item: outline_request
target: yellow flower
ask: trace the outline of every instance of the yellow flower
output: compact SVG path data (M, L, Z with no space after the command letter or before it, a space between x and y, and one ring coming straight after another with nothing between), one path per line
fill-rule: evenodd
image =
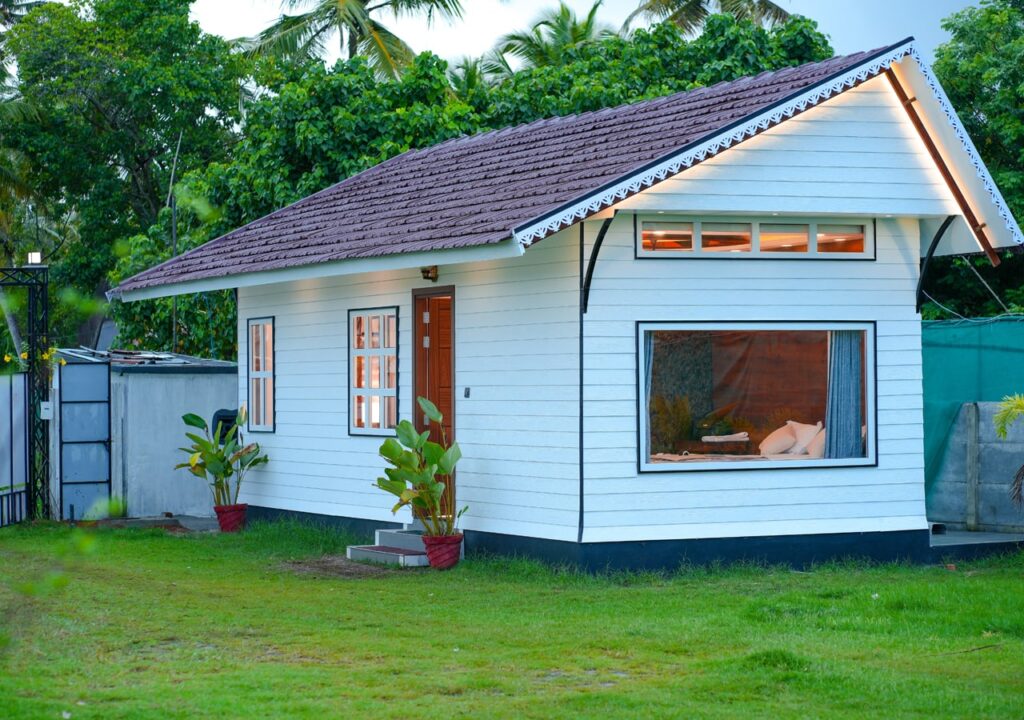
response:
M28 358L28 354L27 352L23 352L20 354L20 358L23 360L27 360Z
M62 358L59 360L59 364L62 366L66 365L67 363L67 361L63 358Z
M7 354L5 354L4 357L4 362L7 363L11 362L12 358L11 355Z

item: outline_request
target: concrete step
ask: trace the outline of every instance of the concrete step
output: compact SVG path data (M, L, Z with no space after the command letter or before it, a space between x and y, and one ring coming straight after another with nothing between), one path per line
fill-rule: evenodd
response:
M366 545L364 546L348 546L346 553L348 559L366 561L403 567L422 567L430 565L425 552L384 545Z
M424 552L424 546L421 538L422 534L420 530L406 529L401 530L393 529L380 529L375 531L375 544L401 548L409 550Z
M375 536L375 541L377 545L383 545L401 548L413 551L425 551L422 539L422 532L418 529L409 529L407 525L406 529L399 530L395 529L381 529L376 531ZM464 542L460 549L460 558L465 558L465 545Z

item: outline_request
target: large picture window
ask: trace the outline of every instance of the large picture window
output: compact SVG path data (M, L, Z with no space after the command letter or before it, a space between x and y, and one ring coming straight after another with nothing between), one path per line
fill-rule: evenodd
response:
M802 217L743 218L674 216L662 213L652 216L642 215L637 217L637 257L688 258L710 257L723 258L844 259L871 259L874 251L873 223L865 219L806 218Z
M874 463L874 408L873 325L865 323L808 324L800 323L639 323L638 330L641 471L670 471L692 469L741 469L814 465L858 465Z
M275 397L274 318L248 319L248 430L253 431L273 432L274 428Z
M349 382L350 434L383 435L393 433L398 421L398 307L349 311L349 341L350 353Z

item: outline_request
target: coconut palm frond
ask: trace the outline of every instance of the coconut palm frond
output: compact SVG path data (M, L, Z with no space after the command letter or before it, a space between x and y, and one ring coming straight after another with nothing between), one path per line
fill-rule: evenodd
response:
M771 0L644 0L627 18L623 27L627 30L636 17L656 22L670 21L687 34L695 34L700 31L708 16L713 12L730 14L739 19L746 19L761 25L771 25L785 21L790 17L790 13Z
M413 55L407 44L374 19L373 13L387 11L395 15L425 14L429 24L436 15L450 21L462 16L462 0L282 0L282 9L296 12L283 14L279 20L256 36L235 41L236 46L251 54L303 59L325 56L327 50L326 39L336 31L349 58L361 53L366 55L371 65L384 76L395 76L411 62Z
M996 434L1001 439L1006 439L1010 427L1017 420L1024 417L1024 395L1016 394L1004 397L1000 404L998 409L993 418ZM1013 502L1019 506L1024 505L1024 466L1022 466L1015 475L1010 487L1010 495Z
M463 18L463 9L461 0L382 0L378 3L371 4L368 8L369 12L386 7L390 8L395 16L425 14L428 24L432 23L436 15L449 22Z
M670 21L687 34L692 34L698 32L710 13L709 0L644 0L627 18L623 26L626 30L635 19L640 18L654 22Z
M406 43L377 21L371 19L369 30L365 37L361 39L358 46L359 52L367 58L370 65L378 74L384 77L398 77L401 73L402 69L411 63L414 54L412 50Z
M509 77L513 75L514 71L503 52L499 48L495 48L485 54L480 60L482 70L487 77L501 80Z
M44 4L47 0L0 0L0 26L8 27L12 26L21 20L34 8Z
M462 57L450 66L448 74L449 81L457 97L464 98L480 88L488 85L487 73L484 66L484 58Z
M0 148L0 193L22 199L28 198L31 194L31 189L28 182L29 170L29 165L26 157L18 151L10 148Z
M547 11L540 16L529 30L507 34L500 39L495 51L499 55L509 55L521 59L527 67L555 66L564 63L566 51L584 44L596 42L616 34L611 28L598 22L596 16L602 2L597 0L582 21L571 8L562 1L557 9Z
M1010 426L1017 420L1024 416L1024 395L1020 394L1004 397L1000 404L998 409L993 418L997 436L1002 439L1006 438Z
M790 17L790 13L771 0L717 0L721 12L730 14L739 19L748 19L759 25L771 25L785 21Z
M283 15L272 25L268 27L255 36L234 40L235 46L254 56L269 56L293 59L304 59L314 57L326 50L321 40L329 24L317 10L295 15Z

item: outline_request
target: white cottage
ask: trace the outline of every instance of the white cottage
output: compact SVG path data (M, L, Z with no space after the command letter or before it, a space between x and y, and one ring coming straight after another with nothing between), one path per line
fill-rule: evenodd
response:
M650 566L739 557L798 562L844 555L924 558L928 552L922 441L921 329L916 296L923 256L985 252L1023 242L1021 233L939 85L908 42L613 109L538 122L410 151L130 279L115 291L124 301L237 287L241 402L249 403L251 427L272 460L249 481L242 498L260 515L299 514L379 528L411 520L390 514L391 499L371 486L383 466L376 449L401 417L419 418L413 398L427 395L440 406L465 455L455 482L468 548L520 552L592 566Z

